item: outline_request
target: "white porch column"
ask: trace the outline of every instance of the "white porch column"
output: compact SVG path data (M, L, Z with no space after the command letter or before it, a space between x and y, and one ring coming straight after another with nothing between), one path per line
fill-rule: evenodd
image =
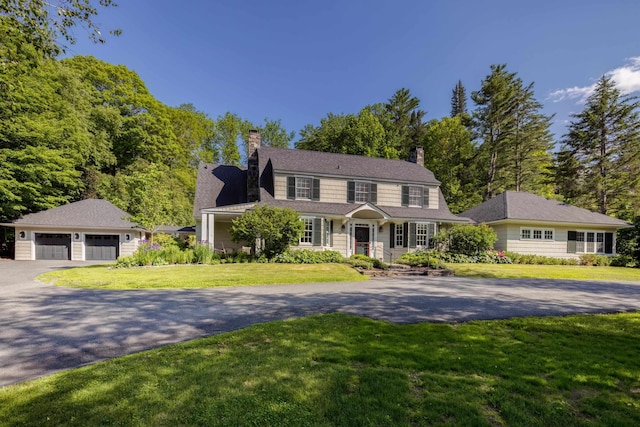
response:
M215 244L214 235L215 228L214 225L214 214L208 214L208 220L207 235L207 239L206 239L210 248L214 249L214 242Z
M207 240L208 230L208 218L207 214L203 213L201 215L201 219L200 236L196 236L199 237L200 242Z

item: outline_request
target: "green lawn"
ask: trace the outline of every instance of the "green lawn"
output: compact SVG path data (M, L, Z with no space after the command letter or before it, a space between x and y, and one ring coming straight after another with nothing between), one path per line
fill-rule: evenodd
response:
M535 265L513 264L447 264L447 268L454 270L456 276L495 278L537 278L560 279L594 280L613 281L625 281L640 282L640 269L617 267L560 266L556 265Z
M101 425L314 426L411 426L422 425L495 426L633 426L640 425L640 364L638 341L640 334L640 313L609 315L590 315L469 322L461 325L435 324L397 325L339 314L321 315L254 326L243 330L132 355L0 389L0 426L64 425L69 426Z
M124 269L116 269L105 266L93 266L54 271L38 276L39 280L62 286L85 288L116 289L194 288L203 288L237 286L300 283L329 282L366 280L367 278L348 265L340 264L271 264L245 263L243 264L233 264L174 266Z

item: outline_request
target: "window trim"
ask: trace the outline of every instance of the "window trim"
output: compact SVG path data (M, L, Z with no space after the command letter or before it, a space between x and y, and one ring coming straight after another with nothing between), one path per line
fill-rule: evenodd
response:
M412 185L408 185L408 207L417 207L422 208L424 204L424 186ZM412 190L418 190L420 194L416 195L411 195ZM417 199L419 203L418 204L412 203L412 198Z
M580 254L612 255L615 252L609 253L611 254L606 253L606 246L605 242L607 233L612 233L615 237L615 232L600 230L586 230L571 230L576 232L576 247L575 254ZM590 243L593 247L593 251L589 251L587 250ZM578 242L583 245L582 250L578 250ZM589 234L593 234L593 240L589 242ZM600 252L597 248L600 243L602 249ZM601 235L602 241L597 240L600 234ZM581 236L583 240L578 240L578 236Z
M371 187L371 182L369 181L354 181L354 202L357 203L368 203L370 199ZM366 186L366 191L358 191L358 185L362 185ZM358 195L365 195L365 200L358 200Z
M313 217L300 217L304 225L304 230L302 235L299 240L299 245L306 245L311 246L313 245L314 229L315 222ZM310 225L310 229L306 228L309 223Z
M295 180L294 184L295 192L294 196L296 200L312 200L313 184L313 178L308 176L294 176ZM304 196L299 196L299 191L308 191L308 197ZM300 185L304 182L308 183L308 186L304 188Z
M404 223L395 223L397 224L393 224L395 233L394 246L400 248L404 247L405 243L404 238L404 230L405 228Z
M429 244L429 223L423 222L416 222L415 232L416 244L416 248L428 248ZM424 243L420 242L424 241Z
M520 236L519 240L530 241L547 242L551 242L555 241L556 232L554 228L530 227L520 227ZM540 236L539 238L535 237L538 231ZM546 235L550 232L551 236L549 239ZM527 234L527 237L524 235Z
M377 183L372 181L362 180L348 180L347 183L347 203L351 203L364 204L366 203L377 204ZM359 185L366 185L367 191L356 191L356 187ZM366 194L366 200L358 200L357 196L358 194L362 195Z

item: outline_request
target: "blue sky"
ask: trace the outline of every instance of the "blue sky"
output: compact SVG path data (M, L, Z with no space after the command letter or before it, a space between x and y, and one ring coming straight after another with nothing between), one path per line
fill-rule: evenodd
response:
M503 63L526 83L535 82L535 95L544 105L546 114L556 114L553 129L557 141L563 133L570 113L582 110L581 101L598 78L609 72L626 93L640 94L640 2L629 0L484 1L440 0L303 1L211 0L120 0L120 7L102 11L96 20L104 32L115 27L123 30L121 37L109 37L106 45L91 45L80 28L76 32L78 43L68 48L67 55L92 55L109 63L125 65L139 74L153 96L171 107L190 102L213 118L230 111L259 124L265 117L282 120L283 127L297 132L308 123L316 125L328 113L356 113L365 105L388 100L398 88L406 87L419 98L429 120L449 115L451 90L460 78L470 95L490 71L490 65Z

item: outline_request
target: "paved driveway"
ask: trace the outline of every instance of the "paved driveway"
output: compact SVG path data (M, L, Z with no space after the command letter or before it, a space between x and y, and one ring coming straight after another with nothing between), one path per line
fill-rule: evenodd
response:
M478 319L493 319L533 315L553 315L640 310L640 284L608 283L527 279L414 278L382 279L359 282L189 290L111 291L70 289L35 283L30 278L43 271L64 266L0 261L0 386L22 381L66 369L163 345L241 328L257 323L317 313L342 312L400 323L432 322L457 322Z

